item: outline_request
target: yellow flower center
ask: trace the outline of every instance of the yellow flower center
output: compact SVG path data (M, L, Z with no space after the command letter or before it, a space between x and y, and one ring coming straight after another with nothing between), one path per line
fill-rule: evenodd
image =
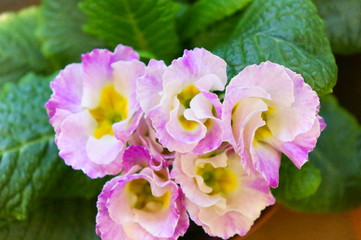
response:
M197 87L193 84L191 84L184 88L182 92L181 93L177 95L177 97L180 102L186 109L189 108L190 108L190 103L193 98L194 97L201 92L196 88Z
M112 127L113 124L122 120L126 119L128 115L128 102L126 98L122 96L116 91L112 85L110 85L103 88L101 92L99 105L96 108L88 110L92 116L96 121L98 125L93 134L94 137L98 139L107 134L112 135L114 134Z
M134 179L127 183L125 189L128 194L129 202L131 203L131 207L140 210L147 212L152 213L158 212L168 207L170 203L170 192L169 190L159 197L153 196L150 183L146 180L141 178L139 179Z
M181 105L182 104L185 108L185 109L190 108L190 103L193 98L198 94L200 93L200 92L193 83L184 88L182 92L181 93L177 95L177 97ZM183 127L184 128L191 131L191 130L195 129L198 125L199 124L195 121L184 119L186 118L182 115L180 116L179 117L179 121Z
M194 129L198 126L198 122L190 120L187 120L182 114L180 117L179 115L179 119L178 117L180 124L181 122L182 127L185 128L185 129L190 131Z
M215 168L212 164L208 163L207 163L202 167L198 167L195 173L203 178L204 182L208 187L212 188L212 192L209 194L212 195L220 193L225 195L231 192L236 189L237 189L238 183L236 174L226 167L221 167Z
M262 112L261 116L262 118L266 123L266 125L263 126L257 129L255 133L254 140L254 145L256 146L259 141L263 141L264 140L272 135L272 133L270 129L267 124L267 119L268 119L269 115L273 113L275 110L274 108L270 107L269 107L267 111Z

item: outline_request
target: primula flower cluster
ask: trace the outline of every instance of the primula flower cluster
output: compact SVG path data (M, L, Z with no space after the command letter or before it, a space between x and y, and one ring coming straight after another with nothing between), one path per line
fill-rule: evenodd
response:
M104 240L131 239L153 239L172 240L184 235L189 226L189 217L210 235L226 239L236 234L245 235L265 207L275 203L269 187L277 187L281 155L285 154L299 169L306 161L325 125L319 114L319 100L317 95L300 75L278 64L267 62L247 67L228 82L226 71L227 64L224 60L204 49L186 50L183 56L175 60L168 66L164 62L153 59L146 65L140 61L137 53L130 47L120 45L112 52L99 48L82 56L81 63L68 65L51 83L53 94L45 106L56 134L55 141L66 164L81 170L91 178L112 175L116 176L105 184L97 203L96 233ZM224 93L224 100L220 99L217 93Z

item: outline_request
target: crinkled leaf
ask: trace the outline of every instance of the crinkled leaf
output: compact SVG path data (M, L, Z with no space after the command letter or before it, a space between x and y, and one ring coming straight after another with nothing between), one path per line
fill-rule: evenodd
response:
M0 205L0 218L13 218L22 219L26 218L27 213L33 202L38 199L53 185L56 180L63 163L57 157L57 149L53 141L54 133L52 128L49 124L47 115L43 106L50 94L49 83L49 78L35 76L37 75L29 74L17 84L6 84L0 93Z
M0 86L6 82L11 81L18 81L26 72L31 71L41 73L49 71L48 64L45 58L40 51L40 43L36 38L34 33L37 23L38 9L34 7L23 10L18 13L4 13L0 15Z
M15 222L7 223L0 228L0 239L5 240L23 239L26 240L92 240L100 239L95 235L95 216L96 212L95 207L95 202L91 201L69 200L58 200L46 201L40 205L38 209L31 214L28 220Z
M277 200L282 201L286 201L305 198L316 192L320 185L322 180L321 173L317 168L313 166L311 162L307 162L301 169L298 169L287 157L283 157L281 166L280 171L280 183L278 187L272 191Z
M340 54L353 54L361 52L361 0L313 0L317 7L320 15L325 21L326 27L333 51Z
M42 50L45 56L47 56L58 67L62 67L67 64L73 62L79 62L81 54L90 51L95 48L103 47L103 43L99 40L83 32L81 28L86 21L86 18L77 6L80 0L59 0L55 1L51 0L43 0L40 10L40 22L37 30L37 34L42 41Z
M199 0L190 6L182 18L181 24L182 32L186 37L191 37L198 32L205 29L210 25L224 18L233 14L247 5L251 0L225 0L221 1L217 0Z
M160 58L171 59L179 52L178 38L176 34L175 21L178 6L179 5L171 0L106 0L102 1L94 0L82 0L80 7L87 17L88 21L84 28L85 31L96 36L103 41L109 48L113 48L120 43L134 47L137 50L145 50Z
M321 102L321 110L320 115L323 116L327 124L327 128L322 133L318 141L316 149L310 155L310 161L321 173L322 178L321 185L315 193L304 199L284 201L284 204L295 209L306 211L323 212L334 212L347 210L355 207L361 205L361 128L355 118L338 104L336 100L333 96L325 96Z
M257 64L264 61L269 60L283 65L302 75L307 83L320 95L331 92L336 82L337 69L326 34L324 24L318 15L315 7L310 0L281 0L277 1L261 0L253 0L246 9L235 30L232 34L229 39L215 48L213 52L226 60L229 66L229 76L234 76L246 66L252 64Z

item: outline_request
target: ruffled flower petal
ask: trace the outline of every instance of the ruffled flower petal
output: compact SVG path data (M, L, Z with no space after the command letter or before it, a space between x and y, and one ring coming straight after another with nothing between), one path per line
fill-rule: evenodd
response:
M222 112L222 107L217 95L211 91L223 91L227 81L226 68L226 64L223 60L204 49L196 49L189 51L186 50L181 58L174 60L169 67L165 67L163 62L159 62L153 61L148 65L145 76L138 80L138 99L143 110L151 120L152 124L156 131L156 136L161 144L170 150L184 153L192 151L199 153L203 153L217 148L221 143L218 137L216 142L214 136L223 132L220 126L220 120ZM152 89L142 89L150 86L151 83L156 86Z
M81 111L81 105L80 105L82 93L82 69L81 64L69 64L64 70L60 71L57 77L50 84L53 93L50 99L45 106L48 112L50 119L55 115L57 109L67 110L68 112L73 113Z
M96 234L102 238L102 240L122 240L127 239L123 228L119 228L117 224L110 218L109 213L107 207L107 203L109 198L112 194L113 190L112 189L117 183L118 178L113 178L105 184L102 191L98 197L97 208L98 212L96 218L97 225L96 226Z
M248 66L232 79L227 87L222 111L222 120L225 140L232 144L237 152L242 156L245 171L250 174L260 173L269 183L273 188L278 186L278 170L280 165L281 153L286 153L299 169L307 161L309 152L313 150L322 129L318 114L319 108L319 99L317 95L300 75L280 65L270 62L265 62L258 65Z
M251 150L251 154L253 162L255 167L263 176L272 188L273 187L277 187L278 185L278 178L279 180L278 171L280 166L281 152L277 150L268 144L263 143L259 141ZM267 173L268 174L263 174L263 173Z
M57 141L57 138L61 131L61 124L66 117L73 113L81 112L82 108L81 107L82 85L81 77L82 75L82 68L80 64L69 64L64 70L60 71L57 77L49 84L53 92L50 99L45 105L47 111L50 119L50 122L53 126L56 134L55 141Z
M89 108L95 108L99 101L100 96L100 92L105 85L112 84L114 74L112 64L119 61L127 61L138 60L139 58L138 54L129 47L121 45L118 45L113 53L106 49L94 49L92 52L82 55L83 77L83 87L82 106Z
M75 169L80 169L91 178L101 177L107 174L118 174L122 168L120 155L122 154L123 143L117 142L118 146L116 149L110 149L116 152L111 151L107 154L112 154L111 159L101 158L99 159L98 163L89 159L89 154L87 151L87 145L92 133L96 127L96 123L87 110L86 110L79 113L73 114L66 118L62 124L62 130L58 138L57 145L60 150L59 154L64 160L66 164L71 166ZM102 153L106 154L108 153L103 151ZM94 158L97 156L91 156Z
M90 136L87 140L86 147L86 151L91 161L97 164L109 164L120 157L119 154L120 154L119 149L123 149L123 145L122 142L118 141L114 136L109 135L105 135L99 139L95 138L96 137Z
M153 178L157 175L149 168L145 168L137 174L132 174L116 177L106 184L102 192L98 198L97 233L103 240L118 239L132 239L136 240L149 239L153 240L160 239L169 240L176 239L185 233L189 225L189 221L183 205L183 196L178 186L173 182L169 180L158 181Z
M56 142L60 151L60 155L64 160L66 164L70 165L75 169L81 169L89 176L93 178L111 174L118 174L121 170L121 157L125 148L127 139L135 130L143 114L136 99L136 79L144 73L145 65L138 60L140 56L129 47L118 45L113 53L105 49L96 49L89 53L83 55L81 63L67 66L51 83L53 93L46 106L52 124L56 133Z
M255 220L260 216L261 210L275 202L270 190L267 182L260 176L250 176L244 172L239 155L232 150L221 149L202 155L197 155L190 153L181 155L177 154L174 162L173 169L171 174L180 185L186 197L186 208L192 220L197 224L203 227L208 234L226 239L236 234L245 235L252 225Z
M311 130L305 133L298 135L293 142L283 142L274 140L272 144L282 151L298 168L301 168L304 163L308 161L308 155L314 148L316 146L317 140L320 135L320 133L326 126L322 118L318 117L315 121L313 126Z
M145 115L160 102L161 97L160 94L163 88L162 84L162 77L164 72L166 71L167 67L163 61L159 61L151 59L145 71L145 75L137 79L137 97L140 104Z

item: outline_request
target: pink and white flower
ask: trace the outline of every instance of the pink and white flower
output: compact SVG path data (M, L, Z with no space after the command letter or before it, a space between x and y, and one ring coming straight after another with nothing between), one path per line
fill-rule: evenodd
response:
M185 51L183 56L175 61L168 67L161 61L151 60L147 68L144 76L138 79L137 86L137 97L146 116L150 118L156 131L156 136L162 145L172 151L184 153L192 151L196 153L202 153L216 149L221 143L222 129L220 125L220 120L222 112L222 107L217 95L211 91L223 91L227 81L226 68L226 64L224 60L204 49L196 49L189 51Z
M144 74L145 65L138 60L139 56L133 49L119 44L113 53L105 49L96 49L89 53L83 55L81 63L68 65L51 83L53 93L46 105L50 121L56 132L56 143L60 151L59 155L63 158L66 164L71 166L75 169L82 169L90 178L101 177L107 174L118 174L121 169L121 156L124 149L126 140L136 128L142 113L136 98L136 78Z
M136 174L128 174L116 177L107 182L98 198L97 206L98 212L96 219L96 230L98 235L103 240L141 240L145 239L152 240L171 240L176 239L187 231L189 224L189 219L184 207L182 192L176 183L166 178L150 168L146 167ZM133 159L136 163L139 158L144 159L137 163L138 164L145 160L144 152L137 157L138 153L134 150L133 155Z
M226 239L236 234L243 236L247 233L264 208L276 202L271 193L267 182L260 176L249 176L244 170L241 164L240 156L231 149L220 149L203 155L196 155L192 153L182 155L177 153L171 174L180 185L186 197L186 208L192 220L197 224L203 227L208 234Z
M319 108L319 99L317 95L300 75L280 65L270 62L265 62L258 65L248 66L232 79L226 90L224 102L222 119L223 123L225 140L232 144L237 152L241 155L241 160L246 172L252 175L261 173L271 187L277 187L279 178L278 172L280 165L281 153L286 154L299 169L308 159L308 153L313 150L321 131L326 127L322 118L318 116Z

